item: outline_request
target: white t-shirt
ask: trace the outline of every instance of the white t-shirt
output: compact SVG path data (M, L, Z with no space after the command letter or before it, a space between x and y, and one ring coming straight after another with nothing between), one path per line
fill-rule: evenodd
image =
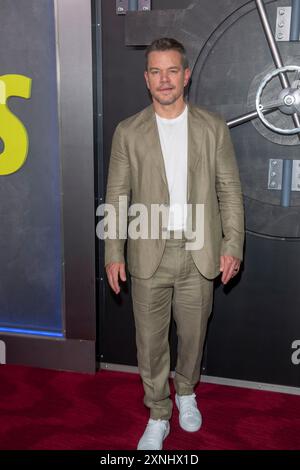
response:
M168 226L168 230L184 230L186 226L187 183L187 165L188 143L188 107L186 106L183 112L177 117L173 119L162 118L156 114L156 117L166 173L170 198L170 206Z

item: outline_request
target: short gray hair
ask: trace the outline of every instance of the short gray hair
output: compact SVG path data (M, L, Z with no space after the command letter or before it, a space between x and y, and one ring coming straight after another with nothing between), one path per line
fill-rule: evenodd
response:
M146 60L145 69L148 70L148 57L151 52L159 51L163 51L174 50L180 53L182 61L182 65L184 69L187 69L189 66L188 60L185 48L180 42L173 38L167 38L163 37L165 38L160 38L155 40L146 48L145 55Z

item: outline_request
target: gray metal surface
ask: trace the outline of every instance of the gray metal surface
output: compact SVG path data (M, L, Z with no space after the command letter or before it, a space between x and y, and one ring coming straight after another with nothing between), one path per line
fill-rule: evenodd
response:
M259 116L258 115L257 111L255 111L239 116L238 116L232 119L227 120L227 124L229 128L235 127L245 123L251 121L255 118Z
M276 30L275 37L277 41L289 41L290 39L291 14L292 10L291 7L278 7L277 9Z
M279 50L276 43L270 23L266 10L265 5L263 0L255 0L255 1L259 14L266 37L276 68L281 69L279 68L285 67ZM280 80L283 88L287 88L290 87L290 83L288 77L286 73L282 72L279 75ZM296 128L300 128L300 118L297 113L293 113L293 120Z
M284 66L280 52L275 42L273 33L267 13L265 7L264 0L255 0L261 22L266 36L267 42L268 42L275 66L277 68L281 68ZM280 79L283 87L285 88L289 86L288 80L284 74L280 74Z
M91 340L44 338L28 336L29 335L14 337L16 336L2 334L0 337L5 344L6 354L6 364L19 364L50 369L89 373L95 373L96 368L95 359L95 342Z
M281 159L270 159L269 162L268 189L271 190L280 190L281 192L282 186L282 182L283 164L283 160Z
M285 135L276 133L272 131L262 123L260 119L254 119L252 124L260 135L270 142L280 145L289 146L299 146L299 139L297 135ZM247 101L247 106L251 109L256 98L257 91L262 81L266 76L274 71L274 65L268 61L267 54L266 56L266 62L268 65L263 64L260 70L257 69L257 73L252 80L249 86ZM286 116L278 110L273 110L268 113L268 119L277 127L286 128L293 127L293 123L290 117ZM268 103L274 101L274 97L278 96L282 91L282 86L277 78L270 81L264 91L263 96L264 103ZM293 51L289 51L291 43L281 43L280 47L284 49L285 59L285 65L291 65L295 64L300 65L300 56L297 52L295 43L291 46ZM292 75L290 80L293 80Z
M235 127L250 121L258 117L258 113L257 111L254 111L249 113L236 117L237 118L227 120L227 124L229 128ZM271 112L271 110L268 110L264 109L260 111L263 113L261 114L265 115Z
M292 179L292 191L300 191L300 160L293 160Z
M299 91L297 87L293 88L289 86L280 91L280 93L274 94L271 101L267 100L265 104L262 104L262 95L266 87L271 80L278 76L279 78L284 77L284 83L290 83L287 72L296 71L298 75L300 71L300 67L294 65L275 69L275 70L266 76L259 85L256 95L255 102L257 112L260 119L264 124L267 127L276 133L287 135L291 135L300 133L300 127L297 125L300 118L297 107L300 101ZM262 112L265 109L279 109L283 114L292 115L295 125L299 127L289 128L283 128L272 124ZM293 118L297 115L297 119Z
M140 11L150 11L151 9L151 0L139 0L138 3L138 7Z
M103 131L103 66L102 57L103 41L102 36L103 32L102 23L102 0L95 0L92 5L93 27L93 50L94 76L94 123L95 161L95 199L97 207L104 202L104 196L105 192L104 183L104 153L103 144L104 140ZM104 341L103 314L105 303L105 287L104 247L103 240L96 239L95 249L96 261L96 326L97 330L96 339L96 357L99 362L101 353L100 350Z
M281 203L282 207L290 207L291 193L292 175L293 165L293 161L286 158L283 162L282 183L281 199Z
M76 338L95 339L96 330L95 295L95 215L94 192L93 105L91 7L90 2L83 2L79 0L56 0L59 57L60 63L60 81L59 85L60 107L60 150L62 165L63 197L64 255L65 271L65 304L66 334L68 338Z
M152 10L151 9L151 0L116 0L116 11L117 15L124 15L128 13L126 12L133 11L143 11L143 12Z
M129 0L116 0L116 14L119 15L124 15L126 14L128 10Z
M265 383L242 380L231 379L227 379L222 377L215 377L201 374L200 381L202 383L209 383L230 386L245 388L249 389L270 391L274 392L291 394L292 395L300 395L300 387L291 387L287 386L273 385ZM138 374L139 372L137 367L131 366L125 366L121 364L100 363L100 368L105 370L132 373ZM173 370L170 374L170 377L173 378L175 373Z

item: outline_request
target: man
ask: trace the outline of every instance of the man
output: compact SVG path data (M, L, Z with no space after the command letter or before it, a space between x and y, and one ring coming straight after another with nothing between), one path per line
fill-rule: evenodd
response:
M169 432L169 421L172 411L168 379L170 370L168 335L172 304L178 339L178 354L174 381L180 426L190 433L200 429L202 420L193 389L199 381L202 352L208 319L212 308L213 280L221 271L224 285L238 273L242 257L244 233L242 196L238 171L228 129L225 122L217 115L186 103L183 92L191 76L184 47L174 39L162 38L155 41L147 48L145 78L152 100L152 105L117 125L113 140L107 187L106 203L114 207L117 219L117 235L105 239L105 264L109 284L117 295L120 291L119 279L125 282L124 240L118 227L127 223L127 213L119 209L119 197L131 198L131 208L138 204L147 209L147 217L142 218L140 229L147 228L148 237L128 235L127 259L132 281L132 295L135 323L139 370L143 381L145 395L144 402L150 409L150 418L144 433L138 444L138 450L160 450ZM154 220L152 208L158 204L167 209L167 218ZM192 234L196 239L196 244L188 243ZM152 234L158 226L158 237ZM132 222L134 213L130 208Z

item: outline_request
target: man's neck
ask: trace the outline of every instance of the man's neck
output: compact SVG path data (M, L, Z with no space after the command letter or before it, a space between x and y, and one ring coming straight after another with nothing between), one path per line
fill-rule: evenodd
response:
M153 106L155 111L158 115L159 116L166 119L173 119L179 116L184 110L186 106L184 99L181 99L170 105L163 105L158 102L154 100L153 101Z

